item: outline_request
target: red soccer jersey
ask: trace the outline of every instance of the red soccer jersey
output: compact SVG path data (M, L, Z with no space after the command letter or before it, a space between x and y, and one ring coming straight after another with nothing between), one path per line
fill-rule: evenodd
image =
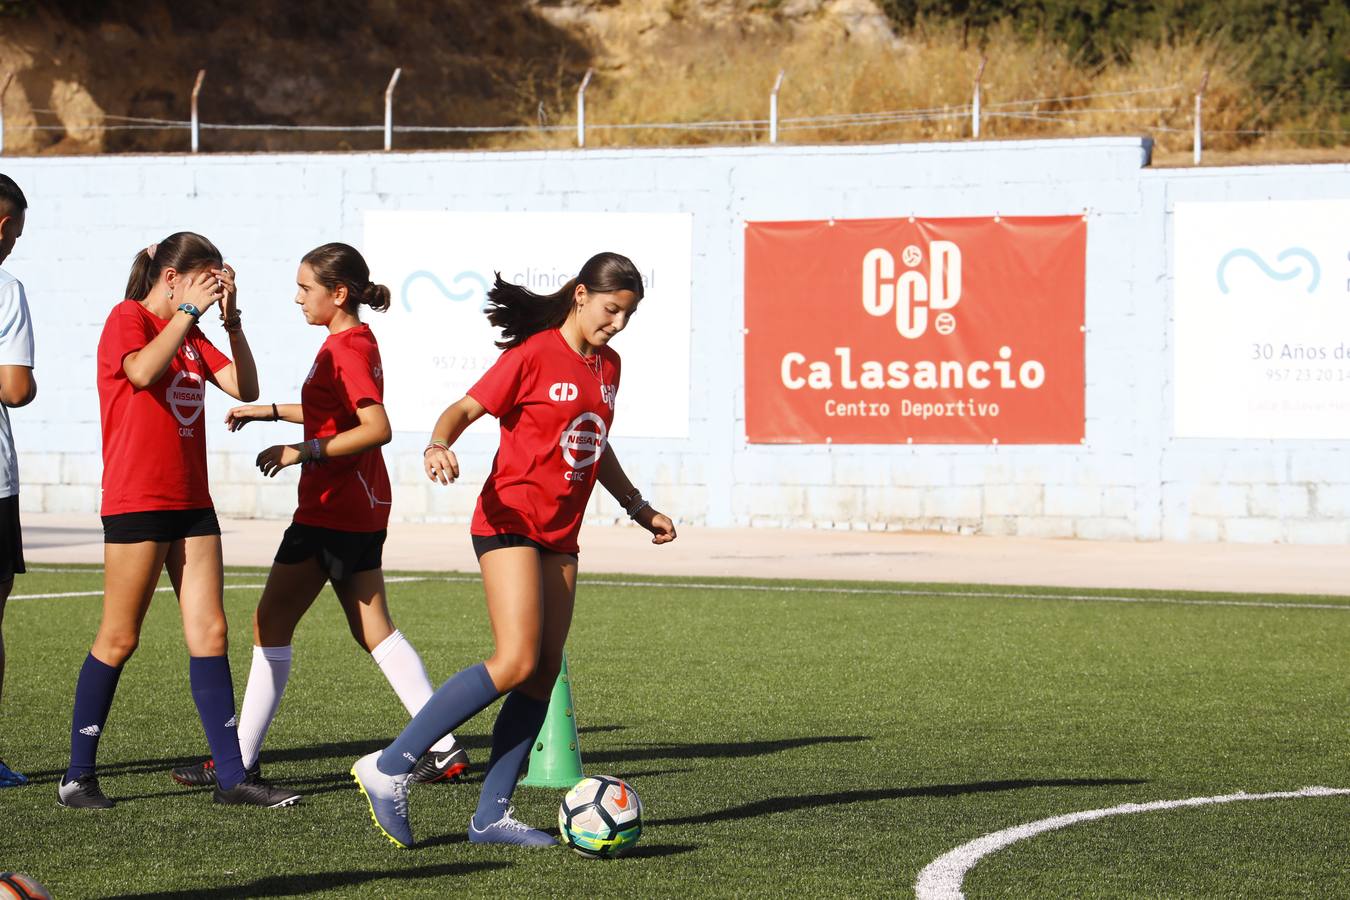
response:
M591 361L583 358L556 329L538 333L506 352L467 393L501 421L500 445L478 501L470 531L480 536L508 533L521 534L556 552L576 554L582 515L597 479L598 462L607 445L621 369L619 354L604 346Z
M134 388L122 367L125 356L142 349L169 324L150 313L137 301L128 299L114 306L105 323L97 352L97 384L100 401L103 461L101 514L105 516L144 511L193 509L212 507L207 474L205 428L203 419L205 386L212 375L232 362L212 345L194 325L162 377L145 389Z
M357 412L359 406L383 403L383 376L378 345L369 327L363 324L327 337L301 390L305 439L327 438L352 429L361 424ZM391 501L390 483L380 447L374 447L355 455L327 458L303 466L299 484L299 504L293 519L297 523L349 532L373 532L387 528Z

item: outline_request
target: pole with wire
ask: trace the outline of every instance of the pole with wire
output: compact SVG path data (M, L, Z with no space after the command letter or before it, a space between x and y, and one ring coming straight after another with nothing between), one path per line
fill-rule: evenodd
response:
M769 144L776 144L778 136L778 100L781 87L785 74L785 69L780 69L772 89L770 99Z
M206 73L206 69L201 69L197 74L191 96L191 152L195 153L199 151L199 139L200 129L198 101Z
M401 67L397 67L393 72L387 85L384 97L384 148L386 152L392 150L393 119L392 108L393 93L401 74Z
M982 78L987 62L987 56L982 56L975 80L972 103L972 139L979 139L981 126L981 106Z
M585 93L593 74L593 68L588 68L579 87L577 94L577 146L584 148L585 144Z
M1202 99L1207 86L1210 72L1205 70L1199 89L1195 95L1194 106L1193 165L1201 165L1202 151Z
M13 71L6 73L2 83L0 81L0 155L3 155L4 149L4 121L3 102L4 96L13 78Z

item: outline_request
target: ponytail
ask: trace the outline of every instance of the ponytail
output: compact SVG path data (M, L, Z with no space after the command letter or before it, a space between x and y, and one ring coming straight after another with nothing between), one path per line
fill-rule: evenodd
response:
M522 286L505 282L497 272L492 289L488 291L485 312L490 324L502 330L502 339L495 344L503 350L519 345L535 333L561 327L572 310L575 291L578 285L585 285L588 290L599 293L632 292L639 301L645 296L642 276L630 259L617 253L603 252L590 258L576 276L551 295L539 295Z
M359 305L366 305L379 312L387 311L391 303L391 292L388 287L371 281L368 265L360 253L352 246L339 242L332 242L316 248L306 253L301 262L311 268L317 282L332 292L340 284L347 286L348 294ZM355 313L357 309L353 308L348 311Z
M171 268L179 272L191 272L223 266L223 257L214 244L202 235L190 232L177 232L150 246L140 250L133 259L125 293L126 299L141 300L148 296L164 269Z

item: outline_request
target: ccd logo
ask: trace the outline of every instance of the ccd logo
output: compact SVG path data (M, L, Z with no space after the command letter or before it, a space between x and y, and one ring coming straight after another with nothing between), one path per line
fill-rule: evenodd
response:
M883 248L875 248L867 252L863 259L862 300L864 309L871 315L880 317L894 312L897 332L903 337L912 339L920 337L928 330L930 311L937 312L933 325L940 334L950 334L955 328L955 317L948 311L956 306L961 298L961 251L954 242L938 240L929 244L929 269L927 277L917 269L923 259L923 251L916 245L905 246L900 258L908 269L897 277L895 260L892 254Z
M575 384L566 382L553 383L548 390L548 395L550 399L556 402L565 402L575 400L578 395L578 389Z

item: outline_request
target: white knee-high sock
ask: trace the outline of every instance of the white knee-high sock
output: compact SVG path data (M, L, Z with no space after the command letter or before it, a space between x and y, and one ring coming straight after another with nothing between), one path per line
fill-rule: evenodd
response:
M420 656L412 645L399 630L395 630L371 651L372 658L380 668L410 716L415 715L432 695L433 690ZM454 744L454 735L448 733L431 747L431 751L444 752Z
M269 727L277 711L288 680L292 662L292 645L278 647L254 647L249 677L239 716L238 735L244 767L251 767L258 761L261 747Z

